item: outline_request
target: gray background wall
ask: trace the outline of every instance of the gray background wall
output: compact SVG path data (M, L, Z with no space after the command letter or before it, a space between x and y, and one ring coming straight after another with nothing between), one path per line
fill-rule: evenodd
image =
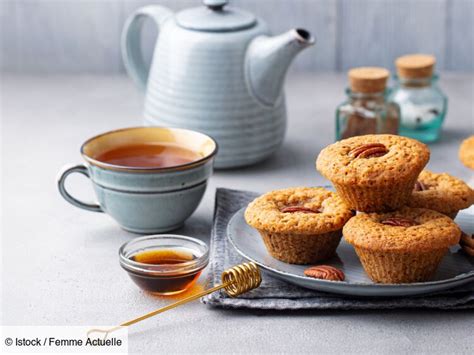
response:
M393 58L411 52L433 53L438 59L438 70L474 71L474 0L238 0L231 0L232 5L250 10L265 19L275 34L293 27L305 27L317 37L317 45L298 57L293 70L327 71L342 70L361 65L379 65L393 68ZM156 3L167 6L175 10L201 4L199 0L0 0L0 38L1 44L0 62L2 71L12 71L50 73L119 73L124 71L120 55L120 33L125 19L134 9L147 4ZM155 31L151 24L147 24L143 38L144 50L149 58L153 46Z

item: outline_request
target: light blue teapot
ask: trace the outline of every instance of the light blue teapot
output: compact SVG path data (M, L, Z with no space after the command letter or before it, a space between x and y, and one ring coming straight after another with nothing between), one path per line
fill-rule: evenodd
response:
M287 70L293 58L298 52L314 43L314 39L309 32L303 29L294 29L277 36L270 36L267 26L262 20L247 12L226 6L227 0L203 0L204 6L187 9L175 14L165 7L152 5L138 9L127 21L122 36L122 53L127 71L141 89L146 90L144 115L146 125L154 125L185 128L200 131L214 137L220 146L215 163L216 168L230 168L250 165L265 159L279 147L284 137L286 126L286 106L282 88ZM154 20L159 29L159 34L154 51L151 68L145 66L140 47L140 34L143 22L148 17Z

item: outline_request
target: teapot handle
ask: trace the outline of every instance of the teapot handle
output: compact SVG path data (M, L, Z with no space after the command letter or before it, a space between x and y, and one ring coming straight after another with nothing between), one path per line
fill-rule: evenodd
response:
M158 29L163 22L163 21L172 15L172 11L165 7L156 5L151 5L137 9L126 21L122 34L121 43L122 55L125 67L128 73L132 78L140 89L145 91L148 79L149 69L145 64L140 46L140 40L141 32L144 22L147 17L153 19Z

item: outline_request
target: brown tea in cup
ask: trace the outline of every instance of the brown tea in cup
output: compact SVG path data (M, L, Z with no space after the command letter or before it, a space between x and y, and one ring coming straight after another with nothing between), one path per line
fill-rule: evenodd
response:
M211 137L195 131L177 128L155 127L132 127L107 132L91 138L82 145L81 154L86 163L64 167L57 179L58 190L65 200L77 207L90 211L107 213L125 229L134 233L147 234L161 233L179 228L198 206L206 189L208 179L212 173L214 158L217 152L217 144ZM66 188L66 178L73 173L80 173L91 180L98 202L94 203L85 202L71 195Z
M165 168L177 166L189 163L201 159L201 155L188 149L174 144L152 143L144 143L142 144L131 144L116 147L110 150L106 150L95 157L96 160L112 165L139 168Z

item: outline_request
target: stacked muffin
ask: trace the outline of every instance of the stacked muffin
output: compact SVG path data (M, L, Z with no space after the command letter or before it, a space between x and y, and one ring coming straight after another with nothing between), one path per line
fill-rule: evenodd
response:
M459 242L461 231L452 219L460 209L466 208L474 203L474 191L461 181L447 174L437 174L423 170L429 159L430 153L427 146L415 140L404 137L391 135L365 135L342 140L331 145L322 150L317 159L316 166L320 173L332 182L340 197L350 209L361 212L347 222L343 228L343 235L347 242L353 245L366 272L373 281L384 283L404 283L425 281L433 275L441 260L451 246Z

